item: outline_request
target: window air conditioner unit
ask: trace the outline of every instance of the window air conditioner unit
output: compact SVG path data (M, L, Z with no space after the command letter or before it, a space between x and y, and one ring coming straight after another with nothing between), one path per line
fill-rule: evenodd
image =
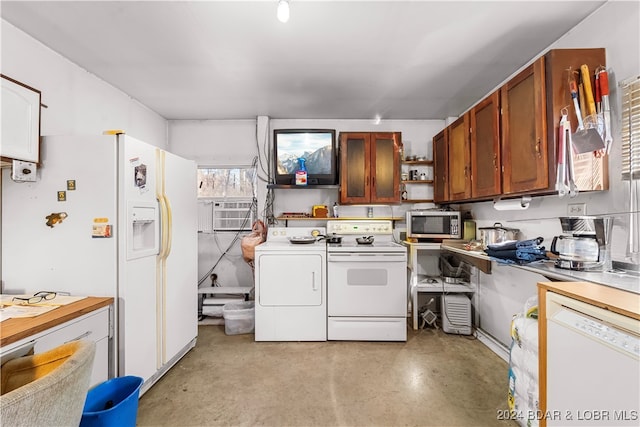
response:
M252 225L255 220L255 212L252 199L237 199L232 201L226 200L207 199L209 200L199 200L198 213L198 228L199 232L208 233L215 231L240 231L251 230Z

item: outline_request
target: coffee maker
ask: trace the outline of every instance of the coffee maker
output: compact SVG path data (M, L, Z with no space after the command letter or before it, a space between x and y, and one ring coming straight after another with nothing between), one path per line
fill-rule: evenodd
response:
M605 216L576 216L574 217L559 217L564 235L554 237L549 251L559 256L554 265L559 268L583 271L610 271L612 267L610 243L613 221L613 217Z

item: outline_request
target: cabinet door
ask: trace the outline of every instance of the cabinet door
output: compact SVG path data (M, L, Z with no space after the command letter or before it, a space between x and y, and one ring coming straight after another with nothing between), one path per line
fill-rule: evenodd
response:
M441 203L449 201L448 180L448 157L447 142L448 128L446 128L436 135L433 139L434 178L434 203Z
M448 144L449 166L449 196L450 200L463 200L471 197L470 173L470 155L469 132L469 114L465 114L449 126Z
M503 178L503 193L508 194L549 188L546 125L545 69L544 57L542 57L503 86L501 90L502 114L502 156Z
M398 203L400 199L400 154L401 146L400 133L395 132L393 133L376 133L371 135L371 203Z
M2 128L1 133L0 156L24 161L39 162L40 122L40 111L41 95L39 91L3 75L1 81L1 96L2 101L1 116Z
M342 204L347 204L368 203L370 200L370 149L370 133L345 133L340 135L340 155L341 159L340 180L341 185L340 190L340 200Z
M499 195L501 191L500 154L500 126L499 92L498 90L478 104L470 112L471 163L471 174L472 198Z

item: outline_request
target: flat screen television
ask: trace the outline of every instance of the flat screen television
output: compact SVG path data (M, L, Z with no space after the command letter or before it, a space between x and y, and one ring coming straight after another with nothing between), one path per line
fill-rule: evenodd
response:
M307 171L307 179L308 185L332 185L337 184L337 157L336 134L335 130L321 129L274 129L274 136L275 184L284 185L295 185L295 173L299 166L298 158L304 158Z

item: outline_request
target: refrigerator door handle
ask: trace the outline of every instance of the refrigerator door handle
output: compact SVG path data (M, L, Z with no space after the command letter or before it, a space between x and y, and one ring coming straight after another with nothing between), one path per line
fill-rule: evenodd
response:
M163 194L161 197L162 201L163 208L162 212L163 218L162 217L163 237L162 239L163 243L163 258L168 257L171 251L172 241L172 215L171 204L167 196Z
M170 202L165 192L165 165L166 153L160 149L156 149L156 165L157 163L156 178L157 182L156 187L156 197L158 201L160 209L160 225L161 239L160 250L158 255L160 259L166 259L169 255L171 251L172 239L172 212Z
M166 201L163 195L158 195L158 199L160 216L160 225L159 229L160 233L160 248L158 256L160 260L166 258L167 245L166 244L167 235L166 224L167 224L166 217Z

